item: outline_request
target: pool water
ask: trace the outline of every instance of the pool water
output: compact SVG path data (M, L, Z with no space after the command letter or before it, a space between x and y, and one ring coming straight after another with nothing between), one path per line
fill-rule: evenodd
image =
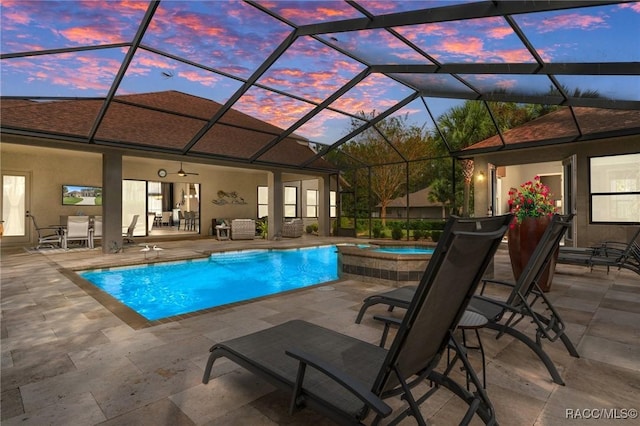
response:
M205 259L83 271L79 275L149 320L155 320L292 290L338 279L337 256L335 245L318 247L280 250L250 250L216 253Z
M410 247L380 247L378 248L372 249L372 251L384 253L407 254L433 254L434 249L430 248Z

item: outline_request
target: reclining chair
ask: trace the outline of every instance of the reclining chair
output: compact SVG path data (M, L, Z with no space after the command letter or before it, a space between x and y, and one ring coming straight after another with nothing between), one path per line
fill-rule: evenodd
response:
M516 283L493 280L483 280L482 291L471 300L468 309L484 315L489 321L487 327L498 331L497 339L506 333L526 344L541 359L555 383L565 385L553 362L543 348L542 343L543 337L551 342L561 339L571 357L579 357L579 354L565 332L565 325L559 314L537 284L571 222L571 215L567 216L555 215L520 277ZM361 321L366 310L371 306L378 304L388 305L390 311L397 307L407 309L416 287L406 286L385 293L373 295L366 298L357 316L356 323ZM505 286L512 290L506 299L499 299L488 297L483 294L488 283ZM536 333L535 340L514 327L525 318L536 324ZM540 300L544 306L543 310L534 305ZM500 322L507 316L506 322Z
M216 344L211 348L202 383L208 383L215 359L225 357L290 393L290 412L307 405L340 424L356 424L364 420L372 410L375 415L373 425L394 412L384 399L400 395L410 406L399 413L394 423L411 414L420 425L425 424L419 405L442 385L463 399L470 406L460 423L467 424L476 414L487 424L495 424L495 411L482 386L476 386L477 392L472 394L448 376L438 373L435 369L453 337L453 333L486 268L498 247L510 221L508 217L478 219L477 223L501 221L502 225L494 232L454 230L457 218L450 219L389 349L372 344L305 321L294 320L251 334ZM416 399L411 390L426 378L437 385ZM463 354L463 361L475 385L479 380ZM456 341L457 350L464 353Z
M588 266L592 271L595 266L606 266L608 274L611 267L616 267L619 269L628 269L640 274L640 245L637 240L640 238L640 226L628 243L607 241L593 247L583 248L561 247L557 261L558 263Z

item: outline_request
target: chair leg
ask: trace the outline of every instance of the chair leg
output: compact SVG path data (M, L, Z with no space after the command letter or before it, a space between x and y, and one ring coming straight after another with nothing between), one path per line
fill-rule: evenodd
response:
M538 356L545 366L555 383L561 385L565 385L565 384L553 362L545 351L526 335L519 331L509 327L504 327L500 324L491 322L486 326L494 330L502 331L516 338L528 346Z

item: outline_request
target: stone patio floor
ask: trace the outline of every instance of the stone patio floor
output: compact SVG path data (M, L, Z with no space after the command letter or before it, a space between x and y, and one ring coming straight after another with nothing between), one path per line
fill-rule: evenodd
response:
M386 312L382 306L370 308L362 325L353 323L364 296L389 289L383 285L347 280L237 305L149 327L134 329L74 283L62 270L144 262L139 246L130 246L122 253L105 255L98 249L34 253L19 249L2 249L1 269L1 421L2 425L326 425L333 424L309 409L288 416L288 396L226 359L217 361L209 385L201 384L209 348L216 342L272 326L293 318L304 319L377 344L382 327L372 320L372 314ZM523 344L506 335L496 341L494 331L480 330L487 355L487 389L501 425L601 425L640 424L630 410L640 409L640 279L636 273L594 269L558 264L550 297L568 325L568 333L582 357L570 358L560 341L545 345L567 385L554 385L540 360ZM202 256L206 251L254 247L281 247L333 243L339 240L308 236L285 241L219 241L208 239L157 242L164 249L159 260ZM466 410L464 403L444 389L421 406L423 414L433 425L456 425ZM506 250L500 249L495 260L495 278L512 279ZM628 419L579 419L583 416L612 415ZM471 351L470 358L478 372L482 367L477 352ZM389 402L396 408L404 404L398 399ZM416 424L410 417L401 424ZM476 417L472 424L482 424Z

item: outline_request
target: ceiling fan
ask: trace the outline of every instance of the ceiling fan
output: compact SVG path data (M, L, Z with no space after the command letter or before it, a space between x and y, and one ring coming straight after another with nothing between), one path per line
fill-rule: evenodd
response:
M191 172L185 172L183 169L182 162L180 162L180 169L175 173L170 173L172 174L176 174L179 176L184 177L190 175L199 175L199 173Z

